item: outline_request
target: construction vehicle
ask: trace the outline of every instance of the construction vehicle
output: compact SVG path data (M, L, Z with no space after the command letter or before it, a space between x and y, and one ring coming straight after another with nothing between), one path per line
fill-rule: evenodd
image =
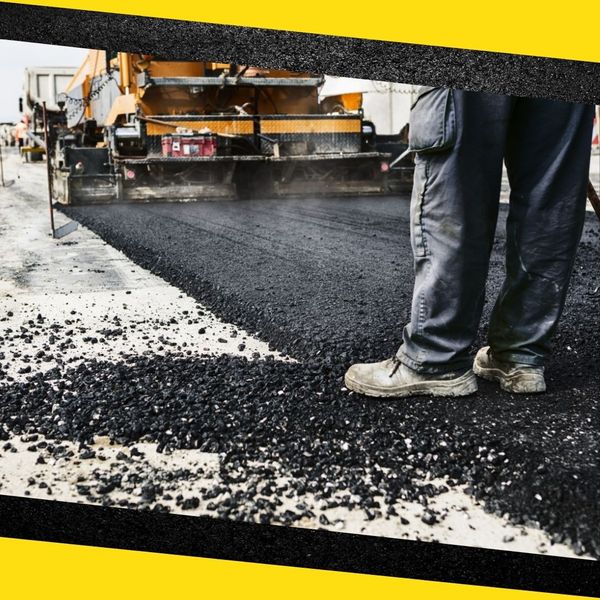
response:
M21 153L28 160L41 160L45 151L44 125L43 121L42 108L45 102L48 117L52 126L64 123L64 115L56 100L64 91L75 73L75 69L71 67L31 67L25 69L22 95L19 99L19 112L22 113L23 120L27 125L27 143L21 147Z
M52 160L54 199L67 204L124 201L178 201L219 198L299 196L313 194L376 194L384 192L388 154L373 150L373 131L364 123L360 94L343 94L319 103L318 92L323 76L213 62L161 60L160 56L120 52L114 53L92 50L71 81L60 103L66 116L66 126L53 128Z
M362 107L366 120L362 129L373 126L373 131L371 149L391 155L392 159L389 164L389 170L386 176L386 194L404 194L411 191L414 171L414 162L412 154L405 154L408 147L408 123L411 105L418 86L390 82L330 76L326 75L324 84L318 92L321 99L346 93L360 92L362 99ZM402 155L401 160L395 160Z

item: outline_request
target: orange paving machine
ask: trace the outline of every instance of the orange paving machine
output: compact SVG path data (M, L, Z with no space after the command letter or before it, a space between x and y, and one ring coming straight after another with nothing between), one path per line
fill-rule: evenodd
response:
M109 53L92 49L59 100L67 123L49 132L53 198L65 204L78 204L123 201L185 201L222 198L379 194L384 192L389 155L373 150L374 128L362 115L362 94L343 94L320 102L318 93L324 76L210 62L162 60L159 56L130 53Z

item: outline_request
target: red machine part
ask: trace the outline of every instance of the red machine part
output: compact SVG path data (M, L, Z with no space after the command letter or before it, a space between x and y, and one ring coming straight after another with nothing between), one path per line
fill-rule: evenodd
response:
M210 157L215 156L217 152L217 137L212 135L184 134L176 134L172 135L166 135L162 136L162 150L163 156L170 157L184 157L184 158L205 156L203 157Z

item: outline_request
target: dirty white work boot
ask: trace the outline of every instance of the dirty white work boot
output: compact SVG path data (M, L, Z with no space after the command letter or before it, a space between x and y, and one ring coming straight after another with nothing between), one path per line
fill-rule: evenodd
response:
M477 381L472 371L434 374L419 373L402 364L397 358L392 358L378 363L358 364L352 365L345 374L345 384L348 389L365 395L377 397L402 397L422 395L441 396L463 396L475 393L477 389Z
M475 374L487 380L499 382L501 388L506 391L518 394L526 394L541 393L546 391L546 386L544 376L544 367L535 366L517 363L505 362L500 361L494 358L489 345L479 350L474 361L473 370Z

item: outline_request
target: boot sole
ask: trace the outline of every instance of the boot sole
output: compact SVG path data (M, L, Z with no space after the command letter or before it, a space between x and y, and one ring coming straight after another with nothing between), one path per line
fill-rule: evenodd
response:
M476 375L486 380L499 383L501 388L509 393L522 394L533 394L544 393L546 390L545 382L540 382L538 377L521 373L515 373L508 375L499 369L483 367L478 364L476 359L472 368Z
M453 397L473 395L477 390L477 381L473 371L469 371L456 379L446 380L436 380L403 385L402 387L391 388L366 385L355 380L346 375L344 379L345 385L348 389L371 397L390 398L399 398L424 395Z

